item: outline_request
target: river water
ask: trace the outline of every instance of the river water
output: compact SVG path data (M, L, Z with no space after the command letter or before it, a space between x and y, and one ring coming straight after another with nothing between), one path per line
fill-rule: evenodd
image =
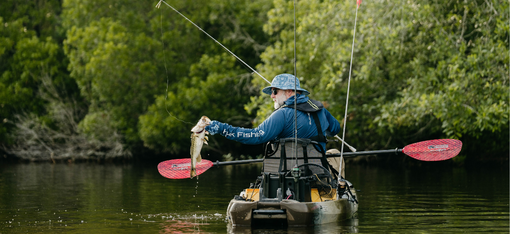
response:
M309 228L289 229L240 229L230 227L225 220L225 212L230 199L255 180L260 173L260 164L213 167L195 179L171 180L158 175L157 165L129 164L122 165L96 164L31 164L0 164L0 233L221 233L409 233L413 232L422 233L477 233L482 232L509 233L509 176L508 167L496 168L475 168L435 167L393 168L357 165L347 165L346 177L358 190L359 209L357 219Z

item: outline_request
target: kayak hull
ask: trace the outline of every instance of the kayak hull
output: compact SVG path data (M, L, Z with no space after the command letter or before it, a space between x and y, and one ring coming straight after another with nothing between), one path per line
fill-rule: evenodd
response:
M234 226L261 226L271 225L287 227L312 226L336 222L349 219L356 217L358 206L355 196L355 191L351 188L351 194L343 198L316 202L301 202L294 200L282 200L278 202L271 201L267 202L261 201L248 201L234 198L230 202L227 211L227 220Z

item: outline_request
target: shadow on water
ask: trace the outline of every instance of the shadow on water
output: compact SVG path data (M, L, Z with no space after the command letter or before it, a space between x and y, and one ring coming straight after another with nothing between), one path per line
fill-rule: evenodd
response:
M492 232L509 233L509 179L508 168L404 167L383 167L356 165L348 165L346 178L356 187L360 204L357 219L309 228L259 229L232 227L226 222L225 215L229 201L255 180L260 173L261 164L213 167L196 179L170 180L160 176L155 165L129 164L27 164L0 164L0 233L186 233L351 233L396 232L405 233L418 231L427 233L462 232Z

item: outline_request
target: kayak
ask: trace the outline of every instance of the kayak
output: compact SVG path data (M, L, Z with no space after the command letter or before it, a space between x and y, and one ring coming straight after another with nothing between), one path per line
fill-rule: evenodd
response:
M462 142L454 139L439 139L423 141L408 145L401 149L349 152L342 154L333 152L326 154L317 143L308 139L283 139L269 143L263 159L243 160L224 162L214 162L204 159L196 164L195 170L197 175L201 174L213 166L241 164L259 162L263 163L262 173L249 187L243 190L230 201L227 210L227 218L232 227L248 227L276 225L281 227L312 226L356 218L358 203L354 186L343 177L338 178L339 173L334 169L339 165L331 167L326 159L341 156L373 155L382 154L394 154L403 153L417 160L430 162L448 160L458 155L462 147ZM158 164L158 170L161 175L170 179L188 179L192 170L191 158L166 160Z
M315 199L310 202L301 202L291 199L285 199L276 202L270 201L258 200L258 192L251 189L243 190L244 194L254 195L254 197L249 196L244 198L235 198L230 201L227 211L227 218L233 226L267 226L265 225L284 227L307 226L312 226L334 222L354 218L358 208L358 203L354 200L355 194L353 187L350 188L353 197L348 196L340 199L335 192L331 198L320 196L316 191L312 191L313 195ZM252 197L254 200L250 201Z
M261 226L291 227L304 226L312 226L329 223L355 218L358 210L358 203L354 186L348 181L342 178L343 186L339 184L333 169L329 167L325 153L319 150L318 143L307 139L297 139L297 148L295 143L296 139L287 138L272 142L264 157L262 173L257 180L230 201L227 210L227 220L234 226L250 226L254 227Z

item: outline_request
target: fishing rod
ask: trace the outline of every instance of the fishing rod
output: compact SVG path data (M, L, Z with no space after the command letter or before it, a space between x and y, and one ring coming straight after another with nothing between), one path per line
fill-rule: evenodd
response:
M297 134L298 136L297 119L297 67L297 63L296 36L296 0L293 1L294 24L293 30L294 36L294 57L293 61L294 65L294 141L294 148L297 149L298 145L298 139ZM298 169L298 152L299 151L295 150L294 159L295 157L295 166L293 167L293 171L297 171Z
M390 149L386 150L363 151L353 152L346 152L341 155L339 154L330 154L325 156L330 157L345 157L349 158L366 155L397 154L402 153L417 160L430 162L435 161L442 161L450 159L458 155L462 148L462 143L460 140L452 139L436 139L432 140L422 141L408 145L403 148ZM183 158L164 161L158 164L158 172L164 177L171 179L183 179L190 178L191 164L191 158ZM196 172L198 176L214 166L233 165L243 164L258 163L265 161L263 159L240 160L223 162L218 161L214 162L204 159L201 162L196 164Z
M351 54L348 82L346 99L345 112L343 122L343 133L342 138L345 139L346 125L347 120L348 104L349 98L350 86L352 71L353 57L355 40L356 28L358 10L362 1L363 0L357 0L356 7L355 22L354 20L353 38ZM338 181L339 183L343 183L342 180L345 180L340 176L342 173L344 148L344 144L342 144L340 154L340 160L338 172L339 172Z
M205 34L224 49L237 59L243 64L247 67L253 72L259 76L263 79L268 83L271 84L269 81L255 70L241 59L227 48L213 37L207 33L207 32L197 25L192 21L185 16L176 9L163 0L160 0L156 6L159 9L161 5L161 3L163 3L169 7L197 28L202 32Z

